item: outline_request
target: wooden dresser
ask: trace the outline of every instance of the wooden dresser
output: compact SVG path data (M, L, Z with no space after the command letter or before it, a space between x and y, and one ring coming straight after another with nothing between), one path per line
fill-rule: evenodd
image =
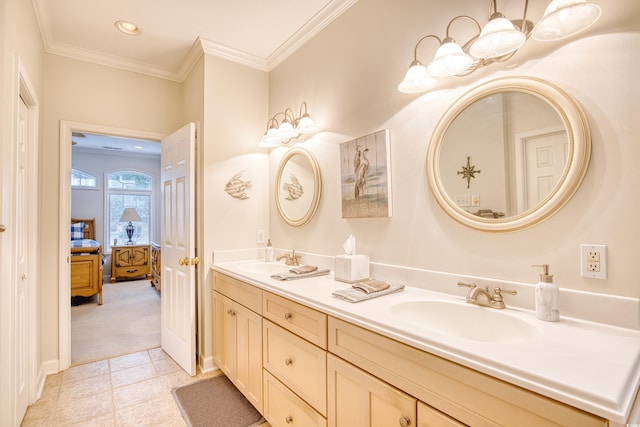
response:
M161 247L157 244L152 242L150 245L151 257L151 285L156 287L159 292L161 289Z
M112 246L112 265L111 282L114 283L119 279L128 279L139 278L142 276L149 278L151 273L150 266L150 245L126 245L124 246Z

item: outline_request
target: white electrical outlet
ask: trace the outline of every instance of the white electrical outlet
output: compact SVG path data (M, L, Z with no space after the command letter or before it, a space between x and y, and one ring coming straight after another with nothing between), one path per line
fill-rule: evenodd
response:
M265 242L265 234L264 230L259 229L256 233L256 244L264 244Z
M607 246L605 245L581 244L581 275L584 277L606 279L607 277L607 251L606 253Z

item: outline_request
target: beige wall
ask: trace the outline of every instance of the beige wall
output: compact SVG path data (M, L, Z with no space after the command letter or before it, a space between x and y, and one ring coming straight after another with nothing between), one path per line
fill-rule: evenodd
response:
M270 113L308 100L312 116L324 131L305 144L319 159L323 178L323 196L317 215L309 225L295 229L284 224L271 202L271 237L276 247L333 255L341 252L341 244L351 232L356 236L360 253L368 254L373 261L462 274L535 283L539 272L530 265L548 263L560 287L636 297L640 296L635 248L640 234L638 186L640 174L636 159L640 158L638 102L640 83L636 77L640 56L633 54L640 46L640 3L630 0L600 3L604 9L600 31L575 40L543 45L531 39L508 65L494 65L465 78L451 78L446 87L421 96L401 94L395 89L410 63L415 42L428 32L443 35L448 19L463 13L482 18L486 12L486 3L470 0L441 3L410 0L399 3L382 0L360 1L295 54L270 73ZM591 164L581 187L566 206L547 221L531 229L509 234L493 234L471 230L453 221L437 205L428 188L425 173L427 144L437 121L449 105L473 85L506 74L541 77L562 87L582 105L590 122L593 140ZM339 143L385 128L390 128L394 216L389 219L340 219ZM609 278L604 281L580 277L580 243L607 244L609 260ZM426 63L437 47L425 43L418 54ZM270 172L272 181L282 149L271 153ZM539 19L543 1L531 6L531 18ZM508 16L517 16L518 11L506 11ZM615 7L619 15L611 16Z
M46 67L44 101L44 133L40 144L41 206L47 206L40 213L41 232L40 249L41 271L52 277L58 277L58 264L63 255L58 253L59 207L60 146L59 127L62 120L163 134L169 134L183 124L182 88L179 83L48 54L44 58ZM42 338L43 360L58 360L58 282L49 282L42 290Z
M203 133L199 148L199 183L198 212L202 239L197 250L204 266L200 270L202 284L199 295L200 330L199 335L201 362L207 365L211 362L212 349L211 342L211 280L208 268L212 261L212 251L223 249L227 250L242 249L256 246L256 233L258 229L267 231L269 226L268 205L269 196L268 177L268 154L257 149L257 145L266 125L268 109L268 73L224 60L205 54L204 67L204 113ZM251 187L246 191L249 198L242 200L230 196L224 190L226 183L239 172L243 181L251 181Z

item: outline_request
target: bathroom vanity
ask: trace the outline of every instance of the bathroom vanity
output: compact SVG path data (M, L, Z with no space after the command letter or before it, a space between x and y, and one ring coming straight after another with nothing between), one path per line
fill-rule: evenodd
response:
M616 408L617 403L609 400L611 393L619 398L625 394L615 388L633 385L631 402L637 389L638 332L615 327L614 336L592 327L580 331L608 348L635 349L635 354L627 357L631 364L620 368L616 362L599 363L597 354L586 361L567 361L561 345L555 350L542 351L538 346L558 341L558 334L575 332L579 326L570 321L554 325L538 324L533 318L525 339L512 338L505 325L505 338L499 334L474 340L411 326L393 312L398 306L404 310L417 301L435 301L440 304L465 304L452 296L409 287L405 291L353 305L330 297L331 292L346 287L329 276L286 282L275 281L269 277L278 268L284 272L287 266L263 263L257 269L244 262L213 265L214 361L274 427L295 425L314 426L488 426L507 425L530 426L558 425L567 426L608 426L610 418L622 423L624 408ZM589 380L571 378L581 372L584 363L593 363L607 373L608 381L590 389ZM573 373L563 367L578 365ZM472 305L472 309L497 311Z

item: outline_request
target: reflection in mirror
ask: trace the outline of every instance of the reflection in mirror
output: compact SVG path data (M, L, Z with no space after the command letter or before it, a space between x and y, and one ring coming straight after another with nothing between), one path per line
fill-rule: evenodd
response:
M518 91L505 91L484 97L472 103L453 120L443 138L439 161L443 188L463 210L476 214L489 211L507 217L526 211L543 201L557 184L565 169L568 144L567 133L560 116L554 108L538 96ZM471 167L482 172L475 180L467 179L470 167L463 163L472 159Z
M281 216L290 226L302 226L309 222L315 214L319 203L321 192L321 180L319 167L315 158L310 152L301 148L293 148L286 153L279 166L276 178L275 191L277 208Z
M471 227L487 231L512 231L528 227L548 217L563 205L576 190L584 175L589 160L590 144L587 122L578 104L558 88L546 82L531 78L503 78L488 82L473 89L464 95L449 108L436 127L428 151L428 178L433 193L440 205L455 219Z

